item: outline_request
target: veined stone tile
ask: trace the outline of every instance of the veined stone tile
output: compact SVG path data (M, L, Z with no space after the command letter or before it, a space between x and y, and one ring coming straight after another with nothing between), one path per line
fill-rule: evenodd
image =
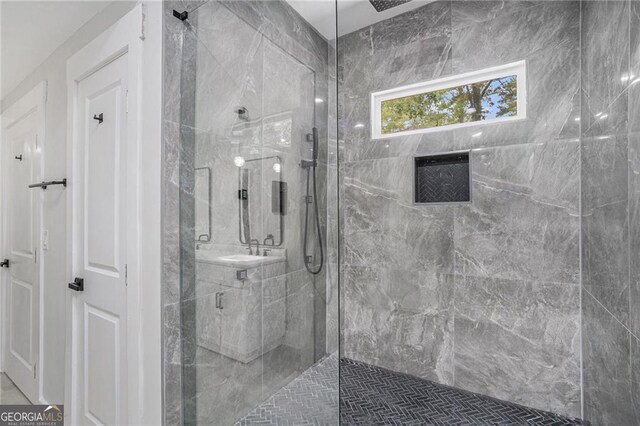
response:
M453 66L454 73L471 71L525 59L538 52L545 51L555 54L563 50L579 48L579 24L580 20L579 1L563 1L561 2L546 2L540 7L529 8L491 20L456 29L452 32Z
M302 158L310 158L310 144L306 142L306 135L311 133L314 123L316 88L316 72L305 65L265 38L263 50L263 73L264 91L262 101L262 108L264 132L262 136L262 145L271 149L296 155ZM287 132L276 132L272 129L286 128ZM320 145L324 145L324 139L319 139Z
M197 10L197 31L196 40L197 70L195 75L196 127L203 130L229 133L230 128L239 121L234 108L243 105L248 111L249 117L257 118L262 116L261 104L263 92L262 75L263 47L261 34L256 30L241 20L218 1L212 1Z
M167 422L172 421L168 424L176 424L181 422L182 381L181 380L181 360L180 304L175 302L174 304L163 307L163 363L164 415Z
M455 29L452 33L452 56L453 74L479 70L526 59L527 73L527 118L521 121L506 123L497 123L476 128L453 129L454 145L458 149L532 142L545 143L553 140L579 138L579 126L575 120L579 115L580 42L579 25L579 2L565 1L561 2L542 2L536 7L525 7L509 14L499 14L497 18ZM457 2L452 8L468 8L464 2ZM500 8L500 2L486 2ZM512 8L517 2L508 2Z
M174 122L180 122L181 88L182 54L183 34L184 28L181 22L172 16L173 9L165 2L163 10L164 15L163 20L163 69L164 73L163 78L163 119Z
M579 278L579 223L577 199L579 184L578 178L579 146L577 142L568 141L545 144L531 144L474 150L471 157L472 182L472 204L458 206L455 213L454 238L456 273L463 275L549 282L577 283Z
M421 271L436 271L451 274L453 266L453 221L452 206L427 206L413 205L412 200L413 164L410 157L357 162L345 165L344 172L345 197L344 240L344 263L355 265L384 265L388 268Z
M471 25L494 20L531 7L544 5L545 1L525 1L521 0L515 1L485 0L479 1L472 0L468 1L451 1L452 12L452 16L451 20L453 29L459 29Z
M343 336L341 351L346 356L389 369L448 384L453 384L453 340L452 307L453 283L452 276L428 272L386 269L374 267L345 266L343 274L342 287L344 316L341 327Z
M640 252L640 134L637 133L629 135L629 162L628 173L629 195L629 253L633 256ZM636 336L640 337L640 263L634 260L630 262L630 271L629 282L630 286L629 301L629 325L631 330Z
M628 91L629 111L629 132L640 132L640 40L640 2L636 1L630 1L630 60L629 73L631 77L629 82L630 86Z
M583 266L582 283L585 289L611 312L617 320L628 326L629 319L629 240L628 205L626 201L622 201L597 208L583 215L583 235L582 239L583 251Z
M579 286L574 284L556 284L498 279L455 276L455 386L472 391L532 407L575 417L580 415L580 374L579 370L580 318Z
M616 135L622 135L626 134L628 126L628 111L629 107L628 90L623 91L610 105L601 106L600 103L591 99L583 88L582 95L582 111L581 109L582 132L583 138L599 138L604 139Z
M582 147L581 151L582 161L582 202L583 214L587 214L592 210L598 207L602 207L613 203L626 202L628 198L628 139L626 135L588 138L582 138Z
M633 416L636 420L636 426L640 423L640 341L637 334L630 337L631 343L631 350L630 354L631 366L631 401L633 412Z
M583 319L582 324L583 348L583 369L584 419L594 424L611 425L637 425L636 409L631 398L631 378L630 335L627 329L620 324L602 305L587 293L583 291L582 296Z
M396 156L403 153L410 154L422 140L428 139L430 145L435 144L440 147L438 152L446 151L451 146L442 135L428 136L429 135L402 136L381 140L371 140L370 127L370 92L387 89L412 83L430 80L451 74L449 35L436 38L416 41L367 55L359 51L350 56L347 52L342 52L339 63L343 70L343 78L339 87L341 139L348 140L345 160L349 161ZM366 51L365 45L359 47Z
M351 54L352 47L359 51L364 43L370 53L413 42L450 34L451 8L450 3L445 1L431 3L419 8L356 31L352 33L342 36L338 48Z
M616 129L616 133L626 133L626 125L627 103L625 90L630 82L622 78L629 73L629 1L586 1L581 3L582 13L582 55L582 85L586 99L583 103L583 130L596 136L612 132L608 129ZM603 113L611 114L605 120L601 119ZM601 128L588 132L595 124ZM594 117L587 121L590 114ZM594 116L601 113L599 117Z
M280 45L286 50L311 65L314 61L319 62L326 62L327 48L327 41L292 8L286 2L256 1L224 1L219 2L255 28L260 30L266 37Z
M179 234L180 230L179 217L179 127L177 123L165 121L163 138L164 142L163 157L163 183L162 210L163 224L162 249L163 269L162 273L163 305L174 304L180 301L180 266L179 257L180 247Z

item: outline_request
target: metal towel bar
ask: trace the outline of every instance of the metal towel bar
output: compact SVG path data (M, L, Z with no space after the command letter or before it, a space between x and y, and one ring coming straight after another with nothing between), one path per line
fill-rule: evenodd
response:
M65 188L67 185L67 180L66 178L59 181L48 181L46 182L44 181L40 183L32 184L27 187L31 188L42 188L44 191L48 186L57 185L63 185Z

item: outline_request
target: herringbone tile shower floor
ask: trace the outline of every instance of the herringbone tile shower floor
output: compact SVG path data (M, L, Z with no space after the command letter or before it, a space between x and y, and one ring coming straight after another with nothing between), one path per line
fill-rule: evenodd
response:
M340 365L340 416L341 424L348 425L555 425L583 425L580 421L569 419L550 413L537 410L438 384L425 380L342 358Z
M340 360L340 394L338 403L338 362L336 355L328 357L311 368L264 402L239 421L237 425L349 425L367 426L388 425L547 425L559 426L584 425L581 421L564 417L430 382L425 380L346 359ZM340 408L339 423L337 412L338 404Z
M328 426L338 424L338 359L336 354L329 356L306 371L257 407L236 423L236 426L245 425L305 426L309 425Z

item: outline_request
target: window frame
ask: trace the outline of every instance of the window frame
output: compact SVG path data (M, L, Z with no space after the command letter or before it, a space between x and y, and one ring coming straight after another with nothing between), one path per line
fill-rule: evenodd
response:
M370 97L371 119L371 133L372 139L386 139L396 137L427 133L466 127L477 126L521 120L526 118L527 93L526 88L526 61L522 60L503 65L418 83L371 93ZM416 95L422 93L445 89L492 79L505 77L515 75L517 80L517 114L513 116L455 124L383 134L382 130L381 107L384 101Z

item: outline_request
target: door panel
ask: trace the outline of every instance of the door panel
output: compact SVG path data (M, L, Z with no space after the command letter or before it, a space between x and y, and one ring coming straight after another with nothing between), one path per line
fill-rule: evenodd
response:
M23 363L25 367L30 369L33 364L32 342L33 336L32 330L33 326L32 321L32 285L12 278L9 293L10 326L9 349L14 356Z
M33 191L28 189L28 185L32 183L33 175L31 161L30 139L35 137L35 129L26 129L25 133L11 143L12 150L9 159L13 159L11 169L12 201L10 205L12 221L12 225L10 231L12 234L12 254L26 257L31 259L33 255ZM34 120L28 120L24 125L34 124Z
M85 360L85 401L87 416L91 417L96 424L115 424L120 414L113 408L118 406L118 394L119 360L118 351L120 342L119 329L119 318L98 308L85 304L85 346L84 350Z
M5 163L7 172L7 222L8 238L7 242L8 258L10 262L8 284L6 288L5 313L7 335L5 355L5 369L7 374L27 397L33 402L39 401L37 373L39 331L39 260L37 256L40 229L39 218L41 190L28 188L29 184L40 181L40 150L38 146L38 109L35 108L8 127L6 134L8 150Z
M78 327L77 344L73 347L78 363L77 380L72 380L73 392L78 402L75 410L79 424L95 424L118 425L126 424L127 402L126 339L127 311L126 270L126 156L127 119L126 106L127 80L127 53L79 82L75 109L78 140L74 153L76 175L74 227L77 231L74 247L76 270L73 275L84 279L84 291L75 294L73 323ZM93 118L102 116L102 121Z
M122 172L120 155L121 151L120 126L118 111L122 105L122 84L118 83L88 99L87 129L89 144L85 145L86 152L85 175L85 229L86 267L96 272L118 277L119 271L118 259L119 261L120 214L121 194L119 190L121 185L120 178ZM102 114L106 119L101 123L92 117Z

